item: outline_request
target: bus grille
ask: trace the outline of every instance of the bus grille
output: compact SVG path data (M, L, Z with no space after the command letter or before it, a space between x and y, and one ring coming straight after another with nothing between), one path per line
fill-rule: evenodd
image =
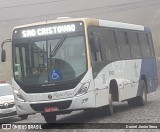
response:
M65 84L57 85L51 86L53 85L49 86L43 86L39 84L40 85L36 84L38 85L28 85L30 86L24 85L20 85L20 86L23 90L24 92L29 93L41 93L54 92L67 90L72 89L74 89L78 84L76 81L75 83Z
M36 111L44 111L45 108L50 107L56 107L60 110L69 108L72 102L71 100L67 100L69 101L65 101L50 103L44 103L34 104L30 104L31 108Z

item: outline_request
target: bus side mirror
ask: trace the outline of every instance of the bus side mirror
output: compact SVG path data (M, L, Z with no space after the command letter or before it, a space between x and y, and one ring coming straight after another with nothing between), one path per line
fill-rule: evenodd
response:
M5 62L6 60L6 51L4 50L2 50L1 55L1 62Z
M11 42L11 39L7 39L3 41L1 45L2 52L1 53L1 62L5 62L6 60L6 52L3 48L4 44L8 42Z
M99 38L94 38L90 39L91 50L95 52L99 52L100 50L100 42Z

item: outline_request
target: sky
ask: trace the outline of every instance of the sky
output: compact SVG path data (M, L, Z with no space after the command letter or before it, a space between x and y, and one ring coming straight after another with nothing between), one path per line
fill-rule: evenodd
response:
M51 18L56 17L62 16L64 15L76 17L83 16L97 17L100 15L95 13L100 13L101 15L106 16L107 12L111 12L115 10L129 10L130 6L132 8L136 7L141 4L143 5L139 7L143 7L146 4L154 3L158 1L156 0L152 0L152 2L149 0L33 0L35 1L29 0L4 0L0 0L0 22L9 21L9 20L24 19L29 18L29 19L45 17L46 19L51 16L53 17ZM160 4L160 2L157 3Z
M35 22L50 20L56 19L58 17L65 17L63 16L72 17L89 17L101 19L105 19L115 21L117 21L148 26L152 29L153 37L155 39L155 43L160 43L160 36L159 38L160 30L160 0L0 0L0 43L6 39L11 37L13 28L16 26L22 25ZM6 77L9 81L11 77L11 54L10 56L11 50L11 44L6 44L5 48L7 49L7 63L0 63L0 80ZM7 74L6 71L10 71Z

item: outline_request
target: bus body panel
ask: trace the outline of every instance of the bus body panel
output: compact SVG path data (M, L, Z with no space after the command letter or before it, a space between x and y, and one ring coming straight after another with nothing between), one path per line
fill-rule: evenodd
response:
M158 77L157 72L156 59L154 58L150 58L152 59L144 59L142 60L141 71L141 76L144 75L145 75L145 76L147 80L146 84L148 89L148 93L150 93L156 91L156 90L158 86L158 80L157 75Z
M95 80L95 88L101 85L98 85L103 82L105 82L105 86L104 87L109 89L110 87L110 83L112 80L116 80L118 86L119 100L119 101L134 97L135 97L137 93L139 80L141 65L141 60L125 60L121 61L116 61L111 63L107 65L102 69L98 75ZM136 63L137 68L135 72L135 70L134 67ZM108 90L106 94L106 98L108 96L109 90ZM103 87L99 87L99 89L103 89ZM99 80L101 79L101 83L100 80L99 82L96 80ZM131 69L126 69L129 68Z
M144 75L146 77L147 81L147 89L148 93L156 91L157 87L158 86L156 76L157 78L156 66L155 61L156 60L151 58L151 59L144 60L146 59L128 60L126 60L113 62L105 66L100 72L97 76L95 80L95 89L97 88L100 90L98 91L103 91L103 89L109 89L111 80L116 80L116 81L118 85L119 101L121 101L138 96L142 95L141 94L139 90L139 82L141 78ZM98 96L96 96L96 100L99 100L99 98L104 98L103 101L107 100L108 94L109 94L109 90L107 90L101 95L104 97ZM105 103L102 105L106 104L108 103Z
M20 115L27 114L31 114L39 112L42 113L45 111L34 110L31 106L32 104L35 105L37 104L37 108L41 106L41 104L44 104L49 107L51 102L52 104L53 102L53 106L57 107L56 104L56 103L60 104L59 103L67 101L71 101L71 104L66 108L59 111L75 110L79 110L78 109L82 110L83 109L94 108L96 107L95 96L94 83L91 75L92 71L91 68L86 74L82 80L74 89L62 91L45 93L35 93L29 94L24 92L17 84L14 79L12 79L12 83L14 88L20 92L20 93L26 101L25 102L18 100L17 96L15 94L15 101L17 108L17 113ZM78 91L86 80L90 80L90 85L86 94L78 96L76 96L76 95ZM52 99L50 99L49 100L48 95L52 95ZM55 106L54 104L55 102ZM53 87L54 89L54 86Z
M86 94L79 97L76 97L65 99L46 101L30 102L25 102L17 101L16 99L17 113L18 115L22 115L38 113L43 113L45 112L44 109L48 107L53 107L57 107L59 106L53 105L52 106L49 104L53 103L53 104L65 102L70 101L72 101L71 105L67 108L65 109L61 109L57 112L69 111L82 110L91 108L95 108L95 93L93 90L92 92L86 93ZM31 106L32 104L36 106L37 108L37 110L34 110ZM44 107L42 105L42 103L46 105L44 106L48 106L46 107ZM42 111L39 107L43 107Z

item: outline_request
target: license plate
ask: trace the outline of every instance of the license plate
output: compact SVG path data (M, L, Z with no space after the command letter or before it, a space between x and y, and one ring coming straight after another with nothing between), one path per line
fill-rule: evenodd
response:
M56 107L47 107L49 108L45 108L45 112L54 112L58 111L58 108Z

